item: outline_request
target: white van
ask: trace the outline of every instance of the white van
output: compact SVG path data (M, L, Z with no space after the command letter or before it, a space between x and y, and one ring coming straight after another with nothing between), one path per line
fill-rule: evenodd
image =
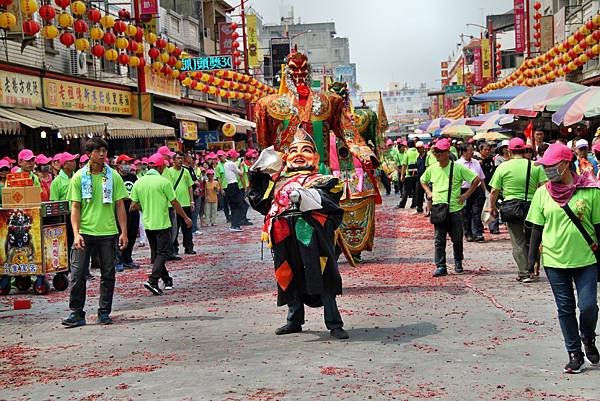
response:
M416 143L417 141L421 141L425 144L431 143L432 137L430 134L426 133L422 133L418 134L413 133L408 135L408 140L412 140Z

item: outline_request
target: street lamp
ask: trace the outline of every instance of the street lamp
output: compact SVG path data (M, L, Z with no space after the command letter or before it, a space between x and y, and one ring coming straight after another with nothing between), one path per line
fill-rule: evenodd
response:
M313 31L310 29L308 29L306 30L291 36L290 38L290 42L291 41L295 38L302 35L307 33L311 33Z
M471 23L466 23L466 26L473 26L478 27L485 30L488 28L484 26L479 24Z

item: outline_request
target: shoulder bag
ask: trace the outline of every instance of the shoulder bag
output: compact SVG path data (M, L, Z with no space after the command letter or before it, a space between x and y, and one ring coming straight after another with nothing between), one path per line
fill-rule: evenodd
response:
M503 201L499 208L502 221L505 222L523 222L527 215L531 203L528 199L528 194L531 172L531 162L529 159L528 161L525 190L525 200L514 199Z
M182 166L179 176L174 185L174 190L176 190L181 180L185 170L184 169Z
M597 268L600 269L600 256L598 244L594 241L583 225L581 221L574 213L567 203L561 207L581 234L587 243L590 249L594 254L596 258L597 264ZM600 282L600 273L597 280Z
M453 170L454 162L451 161L450 164L449 181L448 192L447 203L436 204L432 206L430 214L430 223L436 225L443 224L447 223L450 214L449 209L451 196L452 186Z

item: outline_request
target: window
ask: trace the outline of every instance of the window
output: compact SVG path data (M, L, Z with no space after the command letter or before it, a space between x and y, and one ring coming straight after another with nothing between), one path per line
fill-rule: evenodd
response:
M180 33L180 20L177 18L171 16L170 19L170 27L171 31L176 33Z

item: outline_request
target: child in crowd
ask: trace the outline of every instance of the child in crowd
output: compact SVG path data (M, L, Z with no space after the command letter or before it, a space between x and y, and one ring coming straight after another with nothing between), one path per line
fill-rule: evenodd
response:
M205 219L207 225L215 226L217 212L218 198L218 193L223 194L223 191L218 181L214 179L214 170L210 169L206 171L207 179L205 183Z

